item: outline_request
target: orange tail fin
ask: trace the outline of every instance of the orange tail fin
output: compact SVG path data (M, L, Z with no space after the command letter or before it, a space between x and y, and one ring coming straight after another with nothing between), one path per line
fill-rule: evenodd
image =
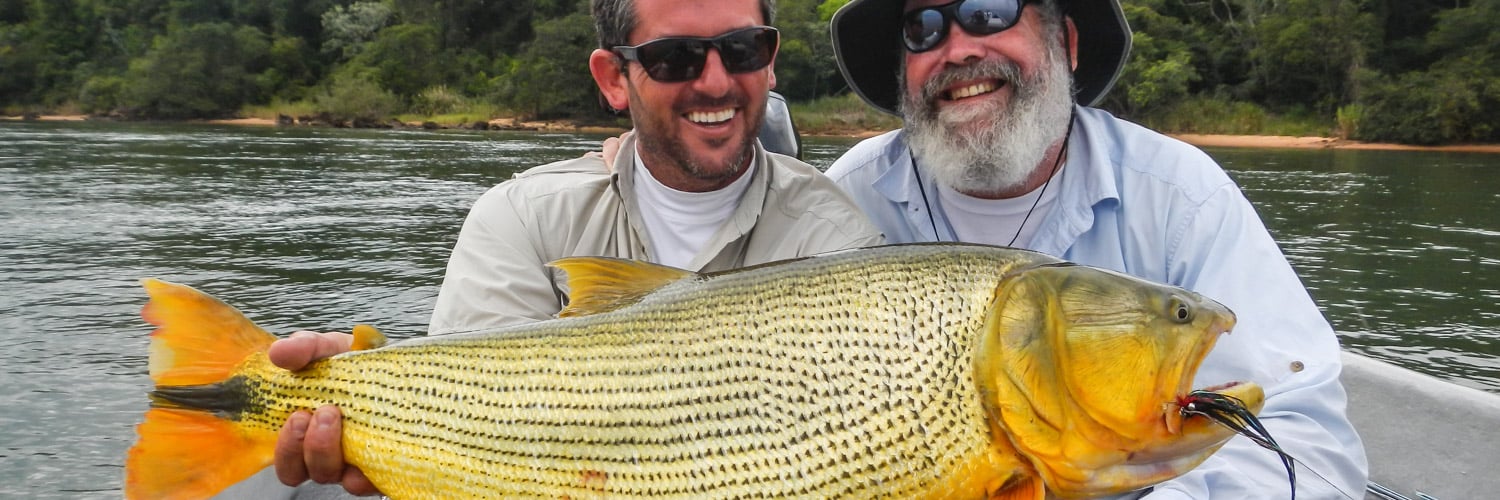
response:
M140 439L127 453L125 495L126 499L207 499L272 464L275 436L263 437L246 434L233 422L217 418L213 414L191 410L153 408L147 411L145 421L136 428Z
M156 386L153 405L136 431L140 437L127 455L125 492L128 499L206 498L270 465L276 436L248 433L234 421L232 412L225 412L244 386L231 381L241 363L249 356L265 351L277 337L263 330L232 307L190 287L147 278L142 282L151 298L141 315L158 328L152 333L149 355L149 373ZM205 403L202 408L184 402ZM183 394L200 397L180 398Z

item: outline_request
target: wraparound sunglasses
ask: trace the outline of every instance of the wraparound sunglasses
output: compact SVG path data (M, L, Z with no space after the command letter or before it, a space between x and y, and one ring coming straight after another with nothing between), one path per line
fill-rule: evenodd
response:
M625 60L639 62L651 79L661 82L681 82L695 80L703 72L710 48L716 49L726 70L731 73L742 73L763 69L772 62L779 43L779 33L774 27L756 26L733 31L714 37L666 37L653 40L634 46L615 46L612 51Z
M1020 19L1026 0L960 0L937 6L918 9L905 13L902 18L902 36L905 47L912 53L924 52L937 47L948 37L950 22L955 22L965 31L974 35L987 35L1002 32L1014 26Z

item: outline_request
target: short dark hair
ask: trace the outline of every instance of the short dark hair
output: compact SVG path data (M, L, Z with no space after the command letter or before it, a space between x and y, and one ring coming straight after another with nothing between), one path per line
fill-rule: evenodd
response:
M616 46L628 45L630 34L639 22L635 12L635 0L591 0L591 8L600 49L609 50ZM764 25L774 24L775 0L759 0Z

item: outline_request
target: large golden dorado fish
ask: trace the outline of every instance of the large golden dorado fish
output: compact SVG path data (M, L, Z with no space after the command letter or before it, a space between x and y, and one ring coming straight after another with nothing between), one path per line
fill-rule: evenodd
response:
M369 327L355 327L357 351L322 360L295 374L272 366L264 352L274 338L227 305L188 287L145 279L150 298L142 316L155 325L148 362L156 391L126 465L127 498L202 498L269 466L277 432L291 412L333 403L342 409L344 457L391 498L747 498L1014 498L1073 497L1131 491L1195 468L1233 433L1184 409L1197 366L1235 319L1225 307L1197 294L1025 251L972 245L927 244L871 248L705 275L617 258L567 258L554 263L568 273L573 299L559 319L493 331L414 339L378 348L384 337ZM1258 411L1264 397L1258 385L1242 382L1213 389Z

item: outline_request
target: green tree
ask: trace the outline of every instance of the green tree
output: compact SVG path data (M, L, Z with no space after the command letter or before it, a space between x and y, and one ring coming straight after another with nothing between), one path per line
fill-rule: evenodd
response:
M809 100L847 88L834 58L827 20L821 18L819 0L783 0L778 3L777 17L774 23L781 33L781 47L775 63L775 72L778 80L776 90L793 100Z
M1262 69L1262 100L1273 105L1308 105L1320 112L1329 114L1341 104L1350 102L1354 72L1365 65L1364 47L1371 45L1369 40L1375 25L1373 16L1360 10L1359 0L1289 0L1281 4L1256 27L1255 33L1260 42L1250 54Z
M246 103L263 101L264 94L257 84L257 74L264 70L270 45L263 33L251 27L238 27L225 23L206 23L175 30L158 40L144 57L131 62L124 84L122 103L133 116L157 118L202 118L230 115Z
M600 113L596 87L588 68L588 57L597 44L591 17L583 13L575 13L564 17L541 22L536 28L537 38L525 46L508 73L499 78L497 91L500 101L506 106L537 118L547 118L565 116L583 116Z
M1191 28L1176 18L1164 15L1156 10L1164 7L1162 0L1131 2L1123 6L1128 21L1132 27L1132 51L1129 61L1111 94L1107 94L1103 106L1125 116L1132 116L1154 108L1168 106L1188 95L1191 83L1199 79L1189 44Z
M0 90L5 101L17 101L45 106L56 106L71 98L78 83L74 70L79 65L87 61L95 40L89 10L81 7L76 0L30 0L25 9L25 24L12 25L0 32L0 81Z
M373 39L378 31L389 23L394 13L394 8L387 2L360 2L345 6L335 6L322 14L323 40L322 49L345 60L354 57L366 43Z
M400 101L398 97L371 81L356 74L346 72L334 76L333 82L314 98L316 107L335 122L377 122L389 118L399 110Z
M348 65L357 68L369 68L370 74L381 87L389 90L403 98L408 98L428 87L446 82L449 75L451 54L440 49L437 29L431 25L419 24L400 24L382 29Z
M1494 119L1500 111L1500 39L1493 27L1500 24L1500 0L1475 0L1472 4L1440 12L1433 16L1435 23L1418 52L1438 56L1425 67L1401 73L1393 79L1383 72L1370 71L1363 73L1360 103L1363 108L1356 139L1423 144L1500 141L1500 126Z
M392 0L402 22L428 25L435 29L441 48L457 50L466 49L489 53L510 53L533 38L533 26L545 20L533 17L536 7L536 0L446 0L439 2L427 0ZM574 9L566 9L567 4L557 5L560 0L553 0L548 5L560 14L574 12Z
M314 66L316 59L315 51L308 47L304 39L292 36L276 35L272 41L269 50L267 63L269 68L259 75L259 87L269 92L272 96L290 100L301 98L307 89L317 84L317 73Z

